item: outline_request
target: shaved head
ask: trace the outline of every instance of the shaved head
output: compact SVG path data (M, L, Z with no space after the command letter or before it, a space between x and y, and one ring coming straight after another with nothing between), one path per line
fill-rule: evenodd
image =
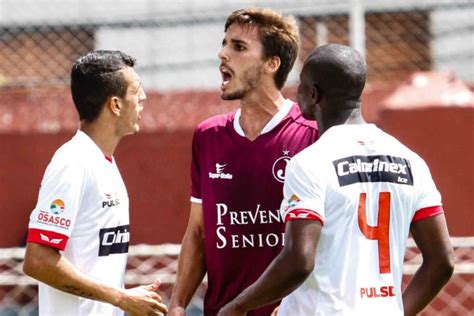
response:
M300 84L298 87L298 102L303 116L307 119L317 121L321 134L327 129L334 125L343 124L347 122L358 123L365 121L361 115L361 95L365 85L367 66L363 57L354 49L347 46L336 44L327 44L312 51L305 61L300 77Z
M303 71L305 71L312 83L318 87L320 94L331 100L359 101L360 97L365 84L367 68L364 58L354 49L347 46L336 44L328 44L319 47L313 51L307 58L304 65Z

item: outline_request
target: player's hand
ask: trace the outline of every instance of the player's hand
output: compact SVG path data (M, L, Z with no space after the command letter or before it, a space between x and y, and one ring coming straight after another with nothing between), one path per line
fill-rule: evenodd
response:
M119 304L119 307L126 312L131 316L154 316L163 315L168 312L167 306L161 303L162 299L156 292L160 285L160 281L155 281L154 283L147 285L124 290L123 293L123 298Z
M186 316L186 312L184 308L180 307L173 307L175 308L171 308L170 312L166 315L171 316Z
M232 304L232 302L226 305L218 312L218 316L243 316L247 315L247 313L241 311L236 308L235 304Z

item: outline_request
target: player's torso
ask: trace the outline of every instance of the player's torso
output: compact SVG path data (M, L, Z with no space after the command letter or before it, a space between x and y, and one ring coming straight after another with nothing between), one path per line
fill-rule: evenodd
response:
M282 198L282 190L286 164L292 156L314 142L316 133L314 128L288 122L251 141L237 134L231 126L223 127L216 132L205 135L205 147L200 150L201 188L205 227L206 251L209 285L208 295L217 295L210 300L219 301L228 301L236 294L255 280L278 253L283 245L284 235L281 215L279 209ZM212 288L212 284L232 284L225 289ZM258 256L258 260L252 260Z
M413 196L411 187L387 183L359 183L337 190L327 195L325 224L322 230L317 250L314 274L306 281L305 286L318 288L321 300L329 302L340 299L343 314L354 312L362 314L386 308L390 311L396 310L401 311L401 279L403 274L402 267L410 223L415 211L411 200Z
M226 128L211 135L206 135L206 147L202 148L200 157L201 179L201 190L205 221L206 237L214 240L213 247L218 250L223 249L238 249L275 247L281 243L281 237L256 236L251 238L244 238L245 234L250 234L258 232L266 234L280 232L281 222L279 208L282 197L282 189L286 164L292 156L313 142L309 133L302 133L299 126L288 124L260 136L256 140L252 141L236 134L232 128Z
M328 153L324 160L317 162L325 165L327 185L325 203L325 219L318 245L314 272L301 287L299 295L304 296L305 290L309 301L319 307L314 315L365 314L382 310L398 315L402 315L401 294L401 283L403 259L411 221L416 210L414 206L416 197L412 168L412 157L404 146L397 147L391 139L386 139L384 134L374 135L370 137L325 139L319 149Z
M100 166L91 166L88 188L88 193L83 196L80 203L80 207L68 245L64 252L65 256L69 258L88 273L106 282L114 281L114 286L120 286L124 278L118 277L122 275L125 267L130 238L129 219L129 201L126 189L120 174L115 164L105 160Z
M129 204L127 192L120 174L115 163L109 161L100 153L95 152L98 148L91 147L89 142L73 140L63 152L54 158L49 168L54 169L55 165L62 166L64 159L73 159L75 153L80 152L83 176L77 198L64 200L65 206L62 210L53 213L49 211L49 225L63 225L63 227L55 227L70 237L62 254L78 269L99 282L115 287L122 287L123 283L129 242ZM121 311L112 305L71 295L41 284L40 295L40 313L47 315L124 315ZM76 216L72 215L71 207L77 209ZM59 218L63 220L54 221L50 218Z

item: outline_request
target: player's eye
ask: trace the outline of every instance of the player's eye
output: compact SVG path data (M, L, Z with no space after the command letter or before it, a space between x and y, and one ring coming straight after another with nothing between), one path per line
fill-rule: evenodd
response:
M240 44L236 44L234 45L235 49L235 50L240 51L242 51L246 49L245 46L244 46Z

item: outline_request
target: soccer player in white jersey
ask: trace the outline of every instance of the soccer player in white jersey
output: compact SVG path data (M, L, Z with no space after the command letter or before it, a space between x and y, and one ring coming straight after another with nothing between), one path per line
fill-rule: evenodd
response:
M286 296L280 305L279 316L296 315L416 315L435 297L453 273L453 253L439 194L424 160L391 136L363 120L360 109L360 98L366 79L366 63L358 52L347 46L331 44L319 47L307 57L300 77L301 81L298 90L298 100L304 117L317 120L322 136L318 141L295 156L287 166L282 210L286 225L286 237L284 249L257 281L221 310L220 315L244 315L246 311ZM409 233L411 233L422 254L423 262L402 294L401 288L404 254Z
M138 132L140 116L146 97L134 68L135 59L119 51L95 51L79 58L73 66L71 74L71 92L80 120L80 127L75 136L57 150L46 170L42 180L37 204L30 217L26 252L23 271L39 281L39 315L58 316L89 315L123 315L125 310L129 315L163 315L167 309L156 292L160 282L124 290L124 278L129 242L129 205L126 188L112 156L122 137Z

